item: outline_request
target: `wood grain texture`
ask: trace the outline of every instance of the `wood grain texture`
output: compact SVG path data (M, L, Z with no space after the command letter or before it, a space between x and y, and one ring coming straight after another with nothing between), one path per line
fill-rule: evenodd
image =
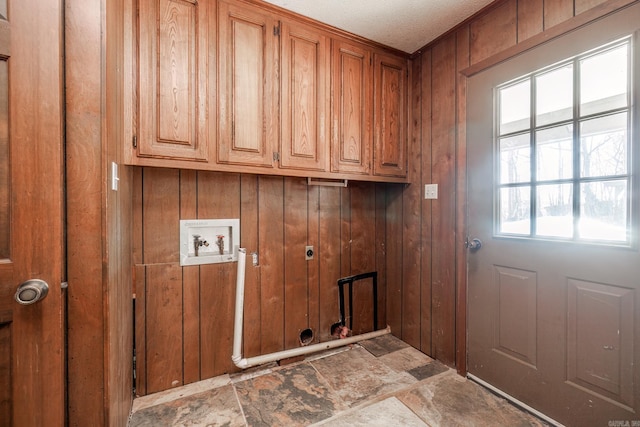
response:
M319 187L319 234L318 257L320 266L319 277L319 292L320 324L318 338L320 342L331 339L331 325L339 320L338 292L337 281L341 276L341 239L340 235L341 221L340 211L341 207L341 189L334 187Z
M284 183L284 234L283 238L284 244L284 338L285 348L293 348L299 345L300 332L309 326L308 288L307 277L307 262L305 258L305 247L307 243L308 228L307 184L303 179L285 178Z
M575 15L578 15L599 5L606 2L608 0L575 0L575 6L574 4L575 11Z
M321 325L320 314L321 307L320 300L320 260L317 252L320 248L320 187L309 187L307 193L307 207L308 211L307 222L307 244L314 247L314 259L307 262L308 310L308 327L313 331L314 337L314 343L318 343L321 335L320 323Z
M378 275L378 327L381 328L388 325L387 316L387 263L386 265L387 249L386 218L387 186L386 184L375 183L375 207L376 211L375 228L375 264Z
M433 47L432 56L433 66L432 73L432 97L438 101L437 108L432 109L432 139L438 143L432 147L432 182L437 182L439 186L438 199L432 201L433 243L437 250L432 252L432 305L433 321L432 328L433 354L440 360L450 365L455 363L455 346L454 342L455 330L455 239L455 211L451 211L455 204L455 144L456 112L456 63L455 34Z
M200 267L200 296L201 374L203 378L209 378L221 373L234 371L235 367L231 360L231 352L233 336L233 324L235 304L236 270L236 263L206 264ZM199 172L197 190L198 218L218 219L223 218L240 218L240 175L211 172Z
M360 274L375 271L375 229L376 219L375 198L370 196L375 194L374 183L356 183L350 187L351 219L351 274ZM350 314L353 316L353 333L358 334L373 331L373 290L371 278L353 283L353 302L354 312Z
M467 230L467 207L466 203L467 187L466 183L467 157L466 105L467 97L467 80L465 76L458 72L456 84L456 136L455 157L456 167L455 183L456 193L455 204L456 208L455 213L456 222L454 234L456 238L454 242L455 250L455 286L456 290L455 301L455 366L461 375L466 375L467 349L467 250L464 243L466 239L464 230ZM469 38L469 31L468 27L463 27L456 34L456 66L458 71L466 68L470 65Z
M517 43L517 4L516 0L508 0L499 6L491 10L486 14L479 17L470 24L470 49L471 63L476 63L500 51Z
M409 180L417 184L405 188L403 195L403 245L402 310L403 315L402 340L416 348L421 348L421 292L421 270L422 242L421 238L423 187L422 182L422 157L421 130L419 126L421 122L421 81L418 77L421 72L421 63L416 60L410 70L410 80L411 84L409 101L410 121L410 141L407 156L408 160L407 175Z
M374 55L374 137L373 148L374 152L373 173L377 175L397 176L402 177L406 176L407 170L407 64L405 59L377 52Z
M387 252L386 265L386 313L387 323L391 328L392 333L397 337L402 338L402 281L403 273L402 269L403 245L402 239L403 233L403 208L402 195L403 187L391 185L387 187L386 212L386 248Z
M219 40L219 123L220 134L218 146L218 162L239 165L249 165L273 168L273 153L278 145L279 134L278 129L278 60L279 56L278 39L274 34L274 28L279 25L272 15L240 4L220 0L218 28Z
M179 170L154 168L144 169L144 190L142 195L144 220L142 237L144 242L143 261L146 264L178 262L179 258L179 244L175 245L179 240L180 196Z
M562 22L566 21L574 16L574 0L544 0L544 26L545 30L550 28Z
M543 31L544 27L544 0L518 0L517 5L517 41L519 43Z
M173 0L139 1L139 58L139 100L138 155L152 157L170 157L189 160L204 161L209 158L209 141L215 134L210 133L208 110L211 97L215 103L215 90L210 90L209 47L215 45L215 31L209 31L209 13L215 14L215 5L209 9L210 2L182 2Z
M433 201L421 198L422 212L422 219L420 233L421 240L423 244L421 262L421 316L420 320L421 336L420 350L426 354L433 355L432 324L433 320L432 313L432 253L438 249L433 246L432 228L433 222L432 209ZM422 148L421 183L433 183L432 176L432 148L434 143L432 139L432 126L431 119L434 100L432 94L433 87L432 76L432 50L427 50L420 59L421 65L421 120L421 142ZM448 191L439 186L439 191Z
M243 329L243 354L246 358L261 355L261 291L260 287L261 279L259 244L258 238L259 216L258 200L259 194L258 177L254 175L241 175L241 193L240 220L241 246L247 250L247 266L245 270L245 298L244 303L245 307ZM256 257L257 265L253 265L253 253Z
M373 97L372 74L372 51L363 45L353 43L340 39L335 39L332 43L332 90L334 94L332 98L331 115L332 124L331 143L331 171L360 174L368 174L370 170L372 153L370 148L372 144L371 122L373 118L372 101Z
M147 376L146 363L146 307L146 270L145 265L134 265L134 286L136 290L135 305L135 332L136 375L135 388L136 396L143 396L147 394L147 385L146 380Z
M330 39L326 34L289 21L282 21L281 26L281 87L280 91L281 101L281 132L280 167L323 171L328 169L329 147L330 71Z
M275 177L259 177L259 195L259 250L261 262L261 296L260 301L261 309L261 353L267 353L282 350L284 346L284 325L285 319L284 306L284 273L283 269L284 261L284 185L283 178ZM245 309L250 310L250 306Z
M182 349L183 344L182 321L182 270L178 263L146 265L146 385L147 393L152 393L182 385L183 381L183 372Z

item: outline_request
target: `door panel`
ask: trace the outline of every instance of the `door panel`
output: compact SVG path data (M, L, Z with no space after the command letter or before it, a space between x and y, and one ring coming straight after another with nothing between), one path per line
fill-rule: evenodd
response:
M64 425L64 365L62 272L63 258L62 207L62 87L61 71L62 47L62 2L49 0L0 0L0 426ZM13 299L19 284L30 279L42 279L50 285L49 293L42 301L29 305L20 305Z
M482 248L468 252L468 367L469 373L556 420L567 425L606 425L611 421L637 421L640 408L639 378L640 332L638 306L640 299L640 255L638 251L638 229L633 227L631 247L506 237L494 235L495 202L494 183L499 181L494 153L494 87L563 60L634 33L640 21L640 5L636 4L474 76L468 80L467 133L469 236L482 240ZM632 224L638 224L638 172L632 179L635 188L631 202ZM633 40L634 59L638 53L637 36ZM638 171L638 155L632 160L633 170ZM638 112L633 113L637 123ZM637 136L631 143L637 145Z

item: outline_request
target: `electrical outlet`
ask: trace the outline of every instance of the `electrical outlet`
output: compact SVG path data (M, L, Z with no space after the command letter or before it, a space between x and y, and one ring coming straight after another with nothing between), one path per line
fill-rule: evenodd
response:
M313 246L306 246L305 251L305 259L308 260L312 260L314 256L314 251Z
M427 199L437 199L438 197L438 184L425 184L425 189L424 198Z

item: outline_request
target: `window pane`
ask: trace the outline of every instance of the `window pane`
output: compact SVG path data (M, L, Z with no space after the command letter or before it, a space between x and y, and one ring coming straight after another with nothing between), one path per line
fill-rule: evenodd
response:
M499 131L500 135L528 129L530 126L530 81L526 80L511 86L505 87L499 90L500 120L500 127Z
M627 44L587 58L580 62L580 112L581 116L627 106L628 71L627 60L628 53Z
M536 77L536 122L537 126L543 126L548 124L571 119L573 116L573 67L571 63L563 67L540 75Z
M500 188L500 233L516 234L525 235L530 235L530 186L520 187Z
M626 180L613 180L611 181L583 183L581 187L581 216L579 224L580 238L613 241L627 241L628 184Z
M628 169L627 142L627 112L581 122L580 127L580 137L581 177L596 177L627 174Z
M531 170L530 139L529 133L500 139L500 182L504 184L510 183L529 182L531 178Z
M536 235L541 236L571 238L573 235L573 203L572 184L555 184L553 185L545 185L537 187Z
M536 133L537 171L537 181L546 180L567 179L573 177L573 125L569 124L543 130Z

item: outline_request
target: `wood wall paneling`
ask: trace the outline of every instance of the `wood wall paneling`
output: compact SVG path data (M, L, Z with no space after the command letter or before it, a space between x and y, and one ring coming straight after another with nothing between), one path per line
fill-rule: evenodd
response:
M285 319L284 306L284 273L283 269L284 261L284 183L283 178L266 176L260 176L259 181L259 247L261 270L260 298L261 312L261 351L264 354L284 349L284 325ZM244 309L250 310L251 306Z
M178 386L183 384L183 362L182 357L183 349L182 318L182 270L178 263L146 265L146 356L147 378L146 385L147 393L152 393Z
M283 220L284 228L283 240L284 244L284 328L285 348L293 348L299 345L300 332L309 327L309 317L307 271L306 249L308 230L308 215L307 184L303 179L284 179L284 216Z
M390 186L387 187L386 212L386 248L387 252L386 265L386 313L387 323L391 328L391 333L397 337L402 337L402 280L403 274L402 267L403 263L402 259L403 255L402 237L403 233L403 213L402 188L398 186Z
M259 244L258 238L259 218L258 204L259 190L259 178L255 175L241 175L240 182L241 187L240 192L241 203L240 210L240 237L241 247L245 247L247 254L247 266L245 270L245 287L243 337L243 357L253 357L261 354L261 338L262 334L261 315L261 274ZM253 265L253 253L256 257L257 265Z
M423 189L422 182L422 151L429 147L423 147L421 139L421 108L422 102L421 81L418 77L421 72L421 61L414 61L409 71L411 85L409 92L409 124L410 136L407 155L408 160L407 173L408 180L417 184L405 187L403 194L403 271L402 282L403 286L402 299L402 340L416 348L421 348L422 304L421 296L422 290L421 276L422 260L422 242L421 238Z
M574 12L576 16L599 5L606 2L608 0L575 0Z
M544 27L544 0L518 0L517 5L517 39L518 43L543 31Z
M574 0L544 0L544 26L545 30L569 19L574 16Z
M307 219L307 245L314 247L314 255L313 260L307 261L307 275L308 299L308 327L312 330L314 338L314 343L319 342L322 336L320 314L321 309L320 298L320 291L321 287L320 276L320 259L318 253L320 246L320 187L312 187L308 188L307 201L308 216Z
M420 236L422 244L421 271L421 283L420 350L429 355L433 355L432 337L432 254L434 250L432 242L432 200L421 198L421 223ZM421 74L420 78L421 110L420 114L421 124L421 180L417 182L421 185L433 183L432 176L432 129L431 120L433 104L432 89L433 84L432 77L432 51L428 50L418 59L421 63L420 70ZM439 191L446 191L445 187L439 187Z
M375 246L375 232L376 218L375 193L375 183L355 183L350 186L351 222L351 274L358 274L376 271ZM353 302L354 312L350 314L353 316L353 333L358 334L373 331L373 297L372 278L353 283Z
M386 227L387 185L378 183L375 186L375 207L376 211L375 228L375 264L378 275L378 328L382 328L387 326L387 269L386 261L387 255L386 232Z
M319 187L319 232L318 259L321 266L319 273L319 301L320 323L318 337L320 342L329 340L331 334L330 329L331 325L339 320L338 292L337 281L341 276L341 255L342 251L341 236L341 218L340 214L341 204L341 189L336 187Z
M454 333L455 329L455 224L455 143L456 115L456 40L454 34L433 47L432 54L432 96L437 102L432 111L432 140L437 142L432 148L432 182L439 184L438 199L432 201L432 241L437 250L432 251L432 306L433 322L432 326L433 356L452 366L455 361Z
M237 263L221 263L200 265L200 326L201 348L201 374L203 378L209 378L222 373L235 370L231 357L234 322L236 275ZM214 172L198 172L197 196L198 218L209 219L240 218L240 175Z
M470 23L470 48L471 62L476 63L517 43L517 0L508 0L499 6L491 10L486 14L479 17Z
M460 171L466 171L467 165L466 161L467 157L466 107L467 79L460 71L470 66L469 37L470 27L466 26L459 29L456 34L456 66L458 71L456 85L456 130L455 163L456 172L455 179L455 238L454 242L455 252L455 285L456 289L455 328L455 358L457 371L462 375L466 375L467 297L467 253L465 233L467 229L467 219L466 196L467 192L466 179L466 174Z

